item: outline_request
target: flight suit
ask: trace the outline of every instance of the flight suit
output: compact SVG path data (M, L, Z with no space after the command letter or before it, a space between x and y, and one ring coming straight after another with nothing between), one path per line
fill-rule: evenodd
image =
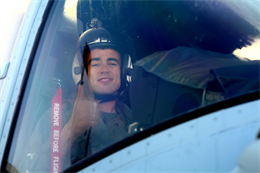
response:
M87 156L99 151L108 146L124 138L128 135L128 126L133 122L132 115L132 111L124 104L120 102L116 102L116 113L111 113L101 112L100 117L98 120L97 124L76 139L66 157L62 159L62 170L68 167L72 164L81 159ZM43 114L41 118L38 122L34 131L30 139L30 146L31 152L34 156L31 163L31 171L45 171L49 172L51 169L51 133L52 135L51 126L51 108ZM72 114L73 110L73 103L69 100L65 100L62 105L62 129L69 120Z

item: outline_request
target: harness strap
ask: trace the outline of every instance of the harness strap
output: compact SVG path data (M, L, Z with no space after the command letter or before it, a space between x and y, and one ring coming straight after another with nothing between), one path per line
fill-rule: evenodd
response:
M60 147L61 137L61 126L62 128L61 119L61 113L62 91L60 86L55 93L54 97L52 99L52 127L51 146L51 165L52 173L57 173L61 171L61 151Z

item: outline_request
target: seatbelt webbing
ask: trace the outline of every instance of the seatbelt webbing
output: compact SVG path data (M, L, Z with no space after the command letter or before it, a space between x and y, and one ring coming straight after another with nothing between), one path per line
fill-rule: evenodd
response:
M61 137L61 111L62 91L60 86L55 93L55 94L52 100L52 127L51 146L51 167L52 173L57 173L61 171L61 151L60 147Z

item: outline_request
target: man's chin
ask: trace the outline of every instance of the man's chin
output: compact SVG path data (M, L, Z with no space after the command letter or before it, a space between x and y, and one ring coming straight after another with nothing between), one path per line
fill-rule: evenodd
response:
M95 95L96 94L103 95L114 95L118 92L119 86L118 89L112 88L96 88L96 90L94 90Z

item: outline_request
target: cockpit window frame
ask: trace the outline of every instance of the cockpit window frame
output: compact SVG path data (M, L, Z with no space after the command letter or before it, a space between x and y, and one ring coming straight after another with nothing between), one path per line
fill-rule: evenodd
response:
M42 18L41 23L36 33L35 39L33 43L28 62L23 78L21 85L21 87L18 99L15 106L14 111L13 117L11 122L10 129L8 135L7 141L5 146L6 146L4 150L3 157L1 165L0 172L7 172L6 167L7 169L8 162L7 162L13 139L16 126L17 126L17 122L21 106L26 87L28 81L32 66L35 56L45 25L49 15L54 3L54 0L48 0L48 2L44 11Z
M140 141L150 136L158 133L170 128L192 120L197 118L202 117L214 112L224 109L230 108L235 106L253 101L260 99L260 90L251 91L251 92L227 99L221 102L219 102L192 110L180 114L176 117L167 119L146 129L142 132L136 133L118 142L113 145L106 148L96 153L77 162L70 167L64 170L64 172L77 172L108 156L113 154L120 150Z
M110 146L105 148L98 152L90 156L84 158L63 171L66 172L74 172L79 171L92 164L126 147L131 145L152 135L160 132L171 127L173 127L183 123L219 110L228 108L233 106L252 101L260 99L260 90L256 90L248 93L229 98L223 101L201 107L197 107L195 108L179 114L175 117L166 119L153 125L141 132L133 134ZM29 78L33 63L43 31L45 27L46 22L50 13L51 9L53 9L54 0L49 0L43 16L41 24L37 32L36 37L33 44L28 63L24 76L19 97L16 104L12 122L8 137L0 171L7 172L6 167L8 158L11 148L14 136L15 129L18 123L18 118L20 110Z

